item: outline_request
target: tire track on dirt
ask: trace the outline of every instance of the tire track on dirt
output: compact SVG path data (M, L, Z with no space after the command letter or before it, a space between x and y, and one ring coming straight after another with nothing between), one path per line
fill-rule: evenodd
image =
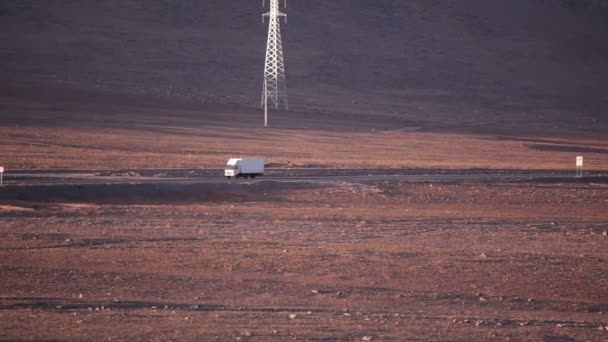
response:
M305 314L317 313L344 316L344 312L338 310L304 307L276 307L254 306L227 306L215 304L195 304L175 302L145 301L93 301L77 300L66 298L11 297L0 297L0 311L25 310L38 310L60 312L89 311L94 312L116 310L128 311L133 310L150 310L154 312L166 310L189 312L230 312L287 313L296 313ZM418 320L451 321L456 324L474 324L478 327L483 326L515 327L522 326L572 328L593 329L606 329L604 323L568 320L540 319L533 319L525 320L500 317L467 316L459 315L428 315L406 314L392 314L393 318L400 319ZM365 313L347 314L352 319L369 319L369 316L379 315L384 318L390 317L386 311L375 311Z

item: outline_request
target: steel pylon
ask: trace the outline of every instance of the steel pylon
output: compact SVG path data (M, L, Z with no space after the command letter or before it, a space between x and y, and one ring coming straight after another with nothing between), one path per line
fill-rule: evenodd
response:
M279 0L270 0L270 11L262 15L269 18L269 25L267 47L264 74L264 83L262 86L262 99L261 104L263 107L266 102L276 109L282 108L289 109L287 92L286 75L282 45L280 25L280 17L286 18L286 14L280 12L279 5Z

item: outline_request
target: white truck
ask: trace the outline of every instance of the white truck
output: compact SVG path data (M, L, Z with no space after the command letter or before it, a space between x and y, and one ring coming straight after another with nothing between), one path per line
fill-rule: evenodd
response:
M242 177L247 178L247 177L254 178L257 176L262 176L264 173L264 159L258 158L230 158L225 168L224 172L225 176L229 179L233 177L238 178Z

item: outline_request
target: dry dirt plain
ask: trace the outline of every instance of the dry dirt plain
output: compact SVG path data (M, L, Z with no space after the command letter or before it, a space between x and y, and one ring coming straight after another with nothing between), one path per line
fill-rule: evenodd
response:
M0 217L0 310L2 339L69 340L351 340L536 340L559 341L582 340L602 341L608 338L608 303L606 293L608 278L608 185L579 183L446 184L409 184L388 182L315 184L263 182L228 185L221 191L208 185L193 186L190 191L208 193L204 200L185 203L173 198L131 197L129 204L113 205L110 191L102 203L4 202Z
M210 105L204 112L158 103L146 106L118 101L90 101L84 96L82 102L56 100L52 106L42 101L15 101L0 130L1 163L8 168L8 186L0 191L0 340L337 340L499 340L600 341L608 339L608 249L608 187L604 181L488 183L474 181L450 183L350 182L276 182L269 179L253 183L195 184L183 188L184 196L170 196L149 186L130 185L131 194L98 185L99 195L87 200L52 198L16 200L9 172L21 169L218 168L233 155L262 155L272 167L370 168L523 169L569 170L577 154L585 154L589 170L608 171L608 144L602 135L563 132L544 136L530 134L532 128L504 129L462 125L447 126L385 117L379 120L311 112L293 112L274 119L272 129L259 129L259 112L228 105Z
M273 169L302 168L389 168L418 173L419 169L574 170L575 155L584 155L587 171L608 172L608 123L605 116L608 44L605 5L600 0L510 1L470 0L450 3L424 0L396 1L311 0L290 2L284 33L292 112L271 112L271 129L262 129L260 110L241 107L258 101L266 28L260 21L261 1L0 1L0 165L7 167L7 187L0 190L0 340L323 340L327 341L476 340L608 341L608 236L608 188L605 180L499 183L306 182L274 182L269 176L257 183L189 184L166 192L151 185L85 187L89 196L44 197L52 192L80 194L81 188L19 188L31 195L27 201L16 200L13 175L17 170L108 170L108 174L125 174L124 169L218 169L232 156L263 156Z
M593 124L556 117L550 130L542 120L526 121L526 117L520 117L510 124L493 122L475 118L476 123L451 120L448 112L443 122L406 119L381 113L351 114L357 108L346 108L341 111L309 111L271 112L271 129L260 128L263 118L260 110L228 104L186 104L150 97L137 97L89 93L82 90L54 91L47 88L34 90L16 87L6 87L0 101L4 107L0 112L0 164L9 169L83 169L88 170L138 168L221 168L231 156L263 156L271 167L380 168L502 169L555 170L574 170L575 156L583 154L587 170L608 171L608 126L603 120Z

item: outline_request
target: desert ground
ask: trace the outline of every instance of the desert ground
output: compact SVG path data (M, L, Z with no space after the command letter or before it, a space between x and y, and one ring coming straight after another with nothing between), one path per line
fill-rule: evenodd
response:
M105 107L102 100L90 110L100 113L85 119L77 114L84 108L57 106L63 124L57 125L39 109L23 108L10 125L2 127L3 162L7 168L5 188L0 189L0 290L1 338L8 340L355 340L599 340L608 338L608 303L605 293L608 280L608 142L600 135L535 136L477 127L432 127L384 121L382 126L361 119L348 128L339 126L341 116L310 115L311 127L297 128L298 113L278 114L271 128L259 128L260 110L213 104L196 113L187 108L167 110L159 103L152 109L124 106ZM227 158L238 155L266 156L270 170L266 177L253 181L221 179L221 169ZM94 184L29 182L12 174L72 171L105 176L107 181ZM583 179L574 178L574 156L584 153L589 166ZM377 178L385 174L434 174L433 179ZM162 183L170 172L191 180L185 184ZM488 180L474 174L523 174L522 177ZM138 182L142 173L158 177L158 182ZM559 178L528 178L526 174L548 174ZM472 178L452 179L450 175L471 172ZM371 178L340 178L339 174L366 176ZM197 173L212 179L197 181Z
M2 338L10 340L94 339L147 340L421 340L605 340L608 333L608 304L605 293L608 280L607 229L608 187L605 182L516 183L451 182L413 183L374 182L284 183L269 180L232 182L220 187L190 185L188 191L206 195L186 200L133 186L127 203L111 191L99 191L98 200L10 201L10 187L3 190L1 213L2 241L0 251Z
M0 2L0 162L6 170L0 190L0 340L251 341L428 341L608 341L608 80L608 2L604 0L483 0L441 1L289 0L289 23L283 27L291 110L270 110L270 127L262 128L263 114L259 107L266 28L261 22L261 1L175 1L159 0L55 1L9 0ZM261 157L266 159L267 174L255 180L226 180L222 168L231 157ZM585 156L584 177L575 178L575 157Z

